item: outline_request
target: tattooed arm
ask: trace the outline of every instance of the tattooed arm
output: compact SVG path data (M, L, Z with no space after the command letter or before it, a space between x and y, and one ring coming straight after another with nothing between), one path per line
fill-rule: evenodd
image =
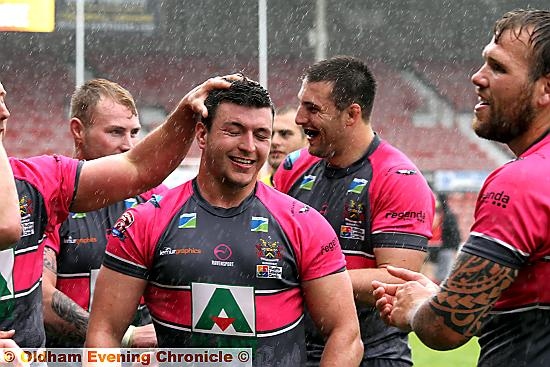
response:
M421 306L416 313L412 321L411 326L423 343L434 349L449 349L461 345L477 334L486 318L503 291L510 286L518 274L517 270L499 264L487 259L461 252L457 259L450 275L440 286L440 291L431 298L428 303Z
M398 285L393 285L373 282L377 306L381 313L381 317L388 323L406 329L413 330L425 345L438 350L453 349L465 343L478 332L487 316L503 291L511 285L517 275L518 271L483 258L463 252L460 252L450 275L439 288L423 275L403 269L391 268L388 272L408 282Z
M83 344L85 339L87 328L89 313L63 293L56 289L57 277L56 253L47 246L44 251L43 284L43 302L44 322L46 330L53 333L61 335L65 338L69 338L79 344Z
M57 277L57 272L56 253L50 247L45 247L44 254L43 279L43 308L45 329L52 334L62 335L64 340L70 341L79 346L84 344L88 327L90 313L84 309L65 294L56 289ZM140 327L132 328L133 332L131 338L132 342L131 346L140 348L151 347L155 347L157 343L155 331L152 324L148 324Z

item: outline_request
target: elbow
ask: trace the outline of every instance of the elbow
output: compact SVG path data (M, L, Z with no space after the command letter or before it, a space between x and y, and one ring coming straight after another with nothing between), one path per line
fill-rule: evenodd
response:
M357 334L357 337L353 339L353 341L351 345L351 350L353 354L357 356L357 363L359 364L362 359L363 359L364 351L364 345L361 338L360 334Z
M21 228L20 219L18 216L17 220L10 221L12 223L6 223L0 224L0 250L8 249L12 247L20 240L21 234Z

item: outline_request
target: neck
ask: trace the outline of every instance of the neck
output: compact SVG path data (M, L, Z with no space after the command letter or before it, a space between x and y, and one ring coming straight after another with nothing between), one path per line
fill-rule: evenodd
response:
M350 133L349 136L345 138L345 143L340 152L335 153L335 155L326 159L331 167L342 168L348 167L360 159L367 151L374 138L374 133L370 125L371 124L364 124L358 129Z
M82 151L79 148L75 146L73 152L73 158L76 159L81 160L85 159L83 157Z
M537 141L550 130L550 116L543 120L539 120L540 122L534 122L530 129L525 133L519 137L507 143L508 146L516 156L520 156L522 154Z
M201 196L212 206L224 208L231 208L239 206L253 191L255 187L255 181L244 187L239 187L230 185L212 177L212 175L203 173L199 171L196 180Z

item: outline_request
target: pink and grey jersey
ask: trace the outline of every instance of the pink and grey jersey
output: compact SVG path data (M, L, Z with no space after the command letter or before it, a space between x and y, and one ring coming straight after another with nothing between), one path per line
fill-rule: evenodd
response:
M95 281L104 257L107 241L107 230L113 227L117 219L128 209L149 199L154 195L160 194L168 189L162 185L134 198L130 198L92 212L84 213L70 213L66 221L46 237L45 246L50 248L57 253L57 281L56 288L74 301L85 310L90 311ZM46 346L52 348L77 347L74 340L67 340L61 336L47 333ZM138 310L133 325L140 326L150 323L151 320L147 309L143 303Z
M10 164L13 171L19 198L22 232L21 238L12 248L0 252L0 330L16 329L14 339L19 346L27 348L43 347L45 338L44 334L41 287L44 241L45 232L52 229L49 223L61 223L67 216L75 193L81 164L76 160L59 156L42 156L21 160L10 157Z
M274 180L276 188L317 209L329 222L339 237L349 270L356 269L373 268L377 266L374 252L375 248L402 248L423 251L427 250L427 241L431 234L435 199L422 174L406 156L376 135L368 150L362 158L347 168L334 168L329 166L326 161L310 155L306 149L291 153L275 173ZM366 346L364 359L381 358L411 362L406 333L384 325L374 307L359 306L358 311L362 337ZM306 333L308 344L308 360L319 361L324 345L324 340L312 323L308 323Z
M502 265L519 270L518 276L509 288L504 291L493 309L491 318L481 330L479 342L481 347L480 366L506 365L523 366L547 366L550 360L550 340L548 329L550 322L550 144L550 135L546 135L515 160L508 163L491 173L485 182L478 196L475 212L475 220L468 240L463 247L462 251L490 260Z
M305 364L305 351L303 317L304 300L300 283L345 270L345 261L334 231L322 216L315 210L258 182L255 191L237 207L227 209L211 206L200 194L194 180L171 190L160 200L152 200L126 212L115 225L109 237L104 265L113 270L149 281L144 296L153 319L160 347L251 347L254 352L254 365L300 366Z

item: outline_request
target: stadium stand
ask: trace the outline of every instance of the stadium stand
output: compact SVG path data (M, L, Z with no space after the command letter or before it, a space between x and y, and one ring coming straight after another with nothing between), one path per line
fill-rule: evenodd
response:
M426 60L416 60L412 65L413 71L427 84L433 88L453 106L457 112L471 112L477 100L477 96L474 91L470 78L481 66L480 62L457 62Z
M32 52L21 49L16 49L0 57L0 62L2 66L2 82L8 92L7 102L11 113L8 125L9 138L5 142L6 149L11 156L25 157L34 155L55 153L66 154L71 154L72 145L66 121L66 109L68 105L71 93L74 88L74 75L62 60L53 53L39 50Z

